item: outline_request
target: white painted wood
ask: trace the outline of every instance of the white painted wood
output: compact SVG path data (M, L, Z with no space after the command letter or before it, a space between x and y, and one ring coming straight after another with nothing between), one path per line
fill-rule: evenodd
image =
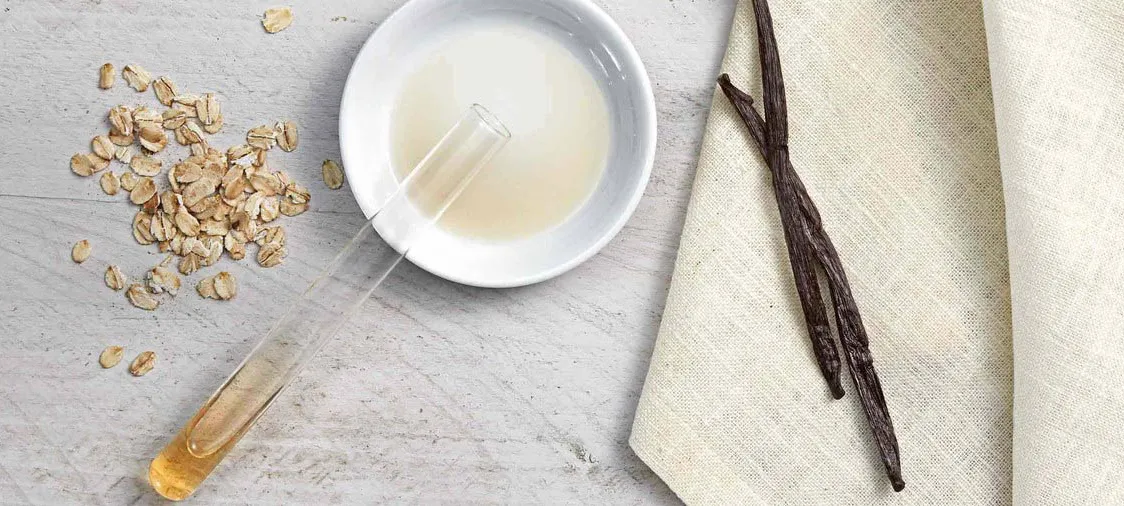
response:
M158 502L143 478L149 461L245 353L278 314L362 221L349 191L332 192L319 183L319 161L338 157L336 110L349 63L365 38L402 0L326 0L295 3L296 23L274 37L262 32L257 18L271 1L0 0L0 344L0 504L113 504ZM598 0L632 37L652 76L660 114L660 146L650 187L630 225L598 257L559 279L523 289L492 291L453 285L408 265L298 380L195 496L196 504L543 503L674 504L674 496L627 447L627 438L661 313L694 169L694 162L735 0ZM135 309L101 282L105 266L113 262L135 277L158 261L157 254L134 243L130 234L131 207L69 172L68 159L105 128L104 112L115 103L153 103L151 93L139 97L121 82L110 92L96 88L96 68L106 60L120 67L135 62L193 92L217 91L225 108L226 127L216 144L229 145L254 124L290 117L302 127L301 149L272 159L313 190L313 212L287 221L291 254L283 268L268 270L224 259L221 265L240 279L240 294L233 303L216 303L187 292L152 315ZM129 377L124 367L102 371L96 356L108 344L127 345L127 359L148 348L158 353L157 369L142 379ZM84 237L93 243L93 259L80 266L69 261L70 244Z

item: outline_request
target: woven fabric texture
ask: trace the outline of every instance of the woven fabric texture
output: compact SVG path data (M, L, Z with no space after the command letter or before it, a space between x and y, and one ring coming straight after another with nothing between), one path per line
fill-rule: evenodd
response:
M899 437L906 491L892 493L852 386L843 400L832 401L813 357L797 299L767 167L725 97L715 94L664 317L630 439L633 449L689 504L1006 504L1012 500L1012 426L1013 369L1011 304L1004 199L983 8L978 0L917 1L913 0L772 0L772 8L789 97L792 160L817 203L850 276ZM751 2L739 5L723 67L740 87L760 98L760 73ZM1027 163L1027 184L1044 193L1064 167L1052 165L1048 181L1035 171L1064 159L1078 167L1077 153L1037 153ZM1039 98L1019 95L1010 107L1050 107ZM1073 293L1035 294L1042 304L1073 297ZM1078 111L1059 107L1056 112L1078 122ZM1057 323L1058 314L1036 314L1046 325ZM1071 260L1063 256L1041 260L1050 265ZM1089 170L1073 170L1072 177L1091 178ZM1072 228L1069 239L1090 231ZM1042 286L1015 282L1016 289ZM1082 278L1066 285L1078 289ZM1017 68L1024 61L1004 60Z
M1124 505L1124 220L1124 2L1092 0L996 0L985 3L1002 173L1006 198L1013 317L1014 403L1013 485L1015 504L1054 505Z

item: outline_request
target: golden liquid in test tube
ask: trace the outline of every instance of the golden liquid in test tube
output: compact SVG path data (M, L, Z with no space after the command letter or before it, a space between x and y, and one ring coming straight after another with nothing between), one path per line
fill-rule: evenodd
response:
M434 225L480 171L508 141L510 134L504 125L482 106L473 105L402 182L395 192L276 324L235 371L152 462L149 471L149 482L160 495L170 500L181 500L190 496L209 475L292 380L385 279L418 239ZM431 200L440 195L441 204L422 213L414 208L410 198ZM394 240L397 250L383 241L375 231L375 222ZM420 218L412 220L401 219L412 215Z

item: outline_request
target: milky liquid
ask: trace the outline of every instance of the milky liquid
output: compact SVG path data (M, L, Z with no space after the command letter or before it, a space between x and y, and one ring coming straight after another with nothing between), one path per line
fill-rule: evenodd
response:
M400 181L471 105L477 102L492 111L511 131L511 141L467 188L439 222L442 227L456 234L475 238L504 240L529 236L558 225L580 208L596 187L605 168L610 147L611 130L605 97L589 71L565 46L547 36L517 25L496 23L471 27L438 42L416 70L403 81L390 122L391 160ZM437 204L436 199L416 198L415 204L432 214Z

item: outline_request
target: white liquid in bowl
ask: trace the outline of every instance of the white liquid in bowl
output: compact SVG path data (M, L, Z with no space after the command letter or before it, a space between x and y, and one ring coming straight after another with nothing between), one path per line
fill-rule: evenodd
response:
M504 240L524 238L549 229L565 221L586 202L602 177L610 150L612 130L605 96L589 71L565 46L545 35L514 24L495 22L475 24L445 35L402 81L390 122L391 160L400 181L470 106L479 102L496 115L512 133L511 141L448 210L439 225L456 235L489 240ZM424 212L432 213L437 203L421 198L414 201Z

